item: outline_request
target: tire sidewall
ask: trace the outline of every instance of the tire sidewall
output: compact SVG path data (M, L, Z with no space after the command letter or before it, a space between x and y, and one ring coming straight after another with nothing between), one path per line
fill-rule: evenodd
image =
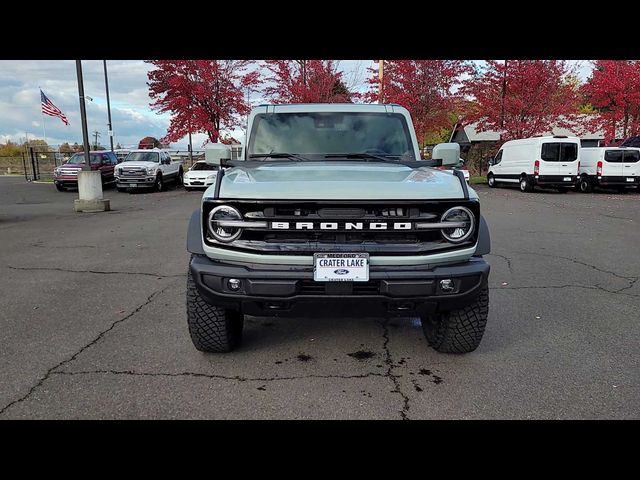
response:
M156 182L155 180L154 186L155 190L159 192L163 191L164 187L164 184L163 179L161 174L158 174L156 177Z
M528 192L529 190L529 182L527 178L528 177L522 177L520 180L519 185L520 191L523 192Z
M491 188L495 188L495 178L492 174L488 176L488 186Z
M590 191L590 187L588 179L584 178L583 177L580 181L580 183L579 188L582 193L587 193Z

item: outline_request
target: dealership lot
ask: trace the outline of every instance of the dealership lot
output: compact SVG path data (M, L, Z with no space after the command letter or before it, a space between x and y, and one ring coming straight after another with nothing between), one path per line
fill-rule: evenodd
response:
M248 318L243 346L229 355L206 355L194 349L188 336L185 311L186 229L191 212L199 205L200 193L174 189L165 192L127 194L106 190L113 212L79 215L72 211L77 192L57 192L52 184L28 184L19 177L0 177L0 362L0 418L375 418L638 418L640 414L640 364L637 353L640 338L640 194L521 193L515 189L478 189L492 236L490 314L484 339L478 351L464 356L445 355L428 348L417 319L348 318L300 319Z

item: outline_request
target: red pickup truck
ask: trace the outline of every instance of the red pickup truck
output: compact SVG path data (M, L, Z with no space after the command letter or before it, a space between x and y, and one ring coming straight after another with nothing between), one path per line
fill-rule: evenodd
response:
M59 166L54 169L54 182L58 191L63 191L70 187L77 188L77 177L78 173L83 167L85 163L85 159L83 151L74 154L67 162ZM114 169L118 162L117 156L112 151L90 151L90 162L92 170L100 170L102 174L102 181L103 185L115 182Z

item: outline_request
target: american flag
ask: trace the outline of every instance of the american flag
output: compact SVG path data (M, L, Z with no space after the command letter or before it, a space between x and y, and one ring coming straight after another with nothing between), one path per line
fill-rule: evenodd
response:
M51 101L40 89L41 95L42 114L43 113L47 115L59 117L64 123L65 125L69 125L68 119Z

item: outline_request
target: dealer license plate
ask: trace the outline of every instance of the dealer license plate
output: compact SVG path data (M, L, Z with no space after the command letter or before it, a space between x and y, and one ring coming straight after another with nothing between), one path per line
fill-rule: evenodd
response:
M565 177L564 176L563 181L570 181L573 179L570 177Z
M369 281L369 253L338 253L320 254L316 253L314 256L314 281Z

